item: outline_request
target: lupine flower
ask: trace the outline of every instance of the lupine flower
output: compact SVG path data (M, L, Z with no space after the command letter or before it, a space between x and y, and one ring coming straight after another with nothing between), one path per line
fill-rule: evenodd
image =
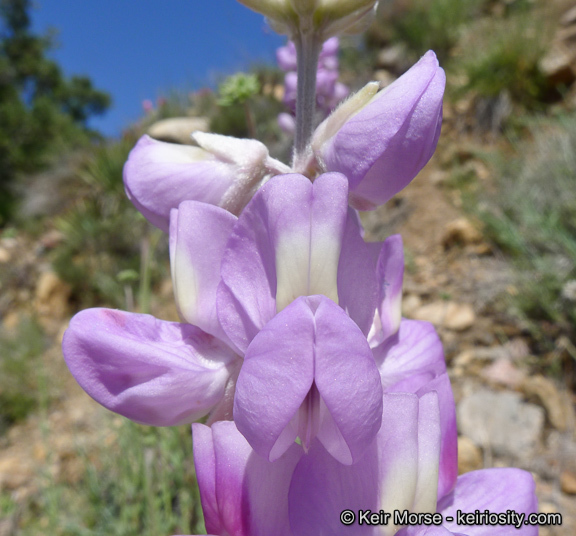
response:
M349 179L351 204L361 210L372 209L384 203L407 185L430 159L436 147L440 133L442 116L442 101L446 78L433 52L429 51L405 74L385 89L376 93L377 85L372 83L345 102L317 128L311 141L316 165L321 171L339 171Z
M298 436L307 449L317 437L329 452L344 464L356 461L379 429L382 389L391 390L402 380L402 367L414 375L415 385L402 389L420 389L418 382L431 380L446 370L440 345L430 324L409 321L399 322L398 296L403 266L400 241L394 236L382 246L368 246L362 239L357 218L347 206L347 181L339 174L325 174L312 183L303 176L291 175L274 178L257 193L238 219L224 209L188 200L172 211L170 235L171 266L178 309L185 324L166 322L144 315L92 308L75 315L63 340L64 354L71 371L85 391L106 407L136 421L154 425L170 425L190 422L209 413L211 422L231 417L234 402L234 418L255 449L272 460L280 456ZM378 261L374 249L381 249Z
M219 536L317 536L321 534L341 535L402 536L506 536L512 531L520 536L537 536L537 527L525 525L518 529L507 526L458 526L456 511L473 512L477 509L503 513L511 509L519 513L528 514L537 511L533 477L527 472L515 469L489 469L468 473L453 480L451 489L442 491L436 484L438 477L442 479L443 468L438 463L440 453L442 409L437 403L442 391L450 387L447 381L433 389L416 394L401 393L385 394L382 425L377 437L360 461L350 466L339 464L317 440L307 454L301 446L294 443L277 461L270 463L255 453L232 421L216 423L211 429L201 424L193 424L194 457L207 532ZM394 526L393 518L385 525L358 525L358 518L350 527L341 524L340 515L343 510L352 510L357 516L359 510L383 511L406 510L416 513L441 513L444 520L441 526ZM455 430L449 441L456 442ZM446 521L446 516L453 516L453 522Z
M174 283L178 308L185 322L181 323L162 321L151 316L106 309L86 309L73 317L63 339L63 353L72 374L88 394L107 408L140 423L158 426L169 426L192 422L210 413L213 420L231 418L235 382L243 357L227 339L217 319L215 302L216 290L220 281L219 266L230 233L237 218L224 210L204 203L189 201L173 213L170 243L172 273L179 277L182 270L192 266L187 278L176 277Z
M171 425L192 421L210 412L212 421L230 417L235 391L240 391L235 415L257 448L273 458L281 454L298 434L306 446L317 436L330 452L346 463L354 461L376 433L381 413L381 380L366 337L371 330L378 299L375 259L361 237L357 216L347 208L347 180L338 174L325 174L312 183L303 176L292 175L277 177L262 188L238 218L221 208L191 200L172 210L170 236L171 267L178 310L185 323L164 322L149 316L102 309L89 309L74 316L63 340L63 351L70 369L84 390L106 407L138 422L156 425ZM258 371L264 367L280 381L285 379L286 364L296 347L300 365L291 374L291 383L280 388L267 381ZM244 362L246 369L236 389L237 375ZM265 365L258 365L262 356L268 353ZM259 388L261 399L249 394ZM330 383L337 373L342 381ZM262 421L254 427L253 415ZM356 411L344 411L347 404ZM342 347L333 349L334 341Z
M338 81L338 53L339 41L338 37L332 37L323 44L319 58L316 82L316 108L320 115L320 120L326 117L345 98L349 95L349 88ZM293 42L289 41L285 46L278 48L276 53L277 61L281 69L287 72L285 79L284 103L293 112L295 112L297 91L297 61L296 48ZM288 133L293 133L295 125L294 117L284 113L279 115L278 122L281 129Z
M138 210L154 225L167 232L169 224L170 210L177 207L183 200L194 200L222 207L237 215L256 191L271 176L290 171L287 166L269 156L267 148L256 140L239 139L213 134L197 132L191 136L199 146L187 146L157 141L146 135L141 138L130 154L124 168L124 182L127 195Z
M304 450L308 451L316 438L323 444L327 451L341 463L350 464L360 459L380 427L382 408L382 389L379 374L365 336L341 308L323 295L297 299L275 316L256 336L247 349L243 366L237 381L234 414L238 428L257 452L271 461L278 459L299 437Z

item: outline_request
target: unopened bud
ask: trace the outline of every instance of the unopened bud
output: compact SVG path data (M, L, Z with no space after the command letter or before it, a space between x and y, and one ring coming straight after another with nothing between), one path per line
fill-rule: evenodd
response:
M437 145L442 121L442 102L445 85L445 74L438 64L435 54L430 50L408 72L382 91L374 94L375 86L370 84L343 104L318 127L311 141L317 168L321 171L341 172L349 179L350 203L359 210L369 210L383 204L406 186L418 173L430 159Z
M321 43L332 36L344 33L355 33L363 29L377 7L378 0L237 0L242 4L266 16L274 30L280 33L286 34L293 38L302 33L314 32Z
M124 168L124 183L127 195L138 210L154 225L167 232L169 227L170 210L178 207L182 201L193 200L219 206L237 215L250 199L259 186L271 176L289 171L287 166L270 157L265 146L256 140L241 139L208 133L197 132L192 135L199 147L187 146L158 141L144 135L132 151Z

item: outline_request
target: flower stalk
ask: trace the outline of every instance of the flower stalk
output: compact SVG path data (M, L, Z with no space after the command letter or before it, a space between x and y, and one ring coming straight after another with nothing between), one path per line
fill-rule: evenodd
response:
M322 43L312 29L302 31L294 41L297 54L297 72L298 80L297 85L296 118L295 137L293 161L293 169L298 172L305 164L310 151L310 142L314 128L314 120L316 108L316 80L318 64Z

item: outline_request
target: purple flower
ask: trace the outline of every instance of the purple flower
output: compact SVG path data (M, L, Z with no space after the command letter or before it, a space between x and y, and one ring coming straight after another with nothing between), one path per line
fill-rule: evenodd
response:
M312 140L312 146L317 165L321 171L335 171L343 173L349 179L351 204L361 210L372 209L384 203L408 184L430 159L436 147L440 133L442 114L442 101L446 78L433 52L429 51L408 72L382 91L375 93L377 87L373 82L343 104L317 128Z
M312 184L307 178L296 174L276 177L259 190L251 202L242 213L230 236L221 265L222 282L218 291L218 315L225 332L236 347L244 351L259 331L279 312L300 296L323 295L340 305L366 336L370 332L377 304L378 292L374 256L370 248L362 239L359 220L354 212L347 207L348 188L346 179L340 174L331 173L318 177Z
M147 136L142 137L131 152L129 158L124 167L124 182L127 195L138 210L154 225L167 232L169 223L170 210L186 200L194 200L222 207L238 215L259 186L272 176L289 171L288 167L270 157L265 146L256 140L247 140L199 132L192 135L199 147L181 145L157 141Z
M339 41L338 37L332 37L325 42L320 53L316 81L316 106L323 119L349 94L349 88L338 81L338 55ZM284 102L289 109L294 111L296 106L297 88L297 62L295 45L290 41L287 45L277 49L277 60L280 68L287 72L285 79L285 85ZM293 132L294 125L288 122L284 114L280 114L278 121L281 128L288 133Z
M336 36L324 41L319 57L318 69L336 71L338 68L338 58L339 40ZM288 72L297 70L297 59L296 48L293 42L289 41L286 45L277 49L276 54L277 63L282 70Z
M308 451L316 438L323 444L327 451L341 463L350 464L358 460L375 436L380 426L382 411L382 389L379 374L365 336L343 310L323 295L296 299L271 320L256 336L247 349L243 366L237 381L234 414L236 424L256 452L272 461L278 459L299 437L304 450Z
M200 424L193 424L194 456L206 526L208 534L234 536L264 536L272 534L283 536L315 536L319 534L388 536L394 534L401 536L504 536L512 531L520 536L536 536L538 527L523 525L517 530L509 526L464 526L457 523L457 510L503 512L510 510L526 515L537 511L533 479L529 473L515 469L490 469L472 472L459 477L451 489L442 492L437 484L438 478L442 479L443 468L440 463L442 406L437 403L450 383L416 394L399 393L383 395L384 410L382 424L376 439L357 463L350 466L339 464L317 440L306 455L302 447L294 443L277 461L271 463L257 455L231 422L218 422L210 429ZM342 525L340 515L343 510L380 512L407 511L415 513L441 513L443 521L441 526L396 526L392 516L385 525L358 525L358 519L350 526ZM456 441L455 431L450 441Z
M215 297L220 278L219 267L229 234L237 219L223 209L192 200L173 213L171 240L171 262L179 311L186 321L196 324L167 322L145 315L106 309L87 309L74 316L63 338L63 353L72 374L87 393L107 408L140 423L159 426L168 426L191 422L209 413L213 420L231 418L235 381L242 362L242 356L227 339L217 319ZM187 270L186 278L180 274Z
M84 389L106 407L139 422L156 425L171 425L192 421L209 413L211 421L230 417L236 391L235 418L256 449L273 459L282 454L298 435L306 447L316 438L343 463L355 461L377 432L381 415L381 379L366 336L371 330L379 298L375 257L362 239L357 217L347 206L347 181L340 174L325 174L312 183L301 175L280 176L268 182L255 196L238 219L223 209L197 201L187 201L172 210L170 232L171 267L178 310L185 324L165 322L149 316L94 308L75 315L64 337L63 351L70 370Z
M287 134L294 135L295 125L295 117L288 113L280 113L277 118L280 129Z

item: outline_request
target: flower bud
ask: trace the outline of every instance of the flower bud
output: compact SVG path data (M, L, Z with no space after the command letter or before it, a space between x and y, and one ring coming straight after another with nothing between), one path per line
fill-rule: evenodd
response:
M406 186L418 173L430 159L436 147L440 133L442 117L442 101L445 85L445 74L438 64L435 54L431 50L405 74L385 89L375 94L376 83L368 84L364 89L344 103L317 128L312 140L312 148L320 171L341 172L349 179L350 203L359 210L371 210L383 204Z
M320 42L325 41L330 37L343 33L355 33L361 31L365 26L366 22L370 20L378 4L378 0L238 0L243 5L266 16L275 31L293 37L303 32L313 31L319 38Z
M142 137L131 152L128 160L124 167L124 184L128 197L139 211L154 225L168 233L170 210L186 200L194 200L222 207L238 215L259 186L272 175L285 173L290 169L282 163L271 158L265 146L256 140L241 139L208 133L197 132L192 135L199 147L181 145L157 141L147 136Z

